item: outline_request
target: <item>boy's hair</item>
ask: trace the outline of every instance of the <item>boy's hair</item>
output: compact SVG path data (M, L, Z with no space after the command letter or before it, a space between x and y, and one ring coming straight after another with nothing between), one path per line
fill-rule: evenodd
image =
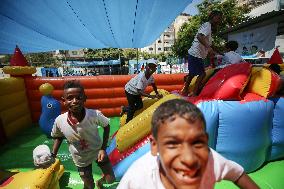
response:
M225 45L226 48L231 50L232 51L236 51L238 48L238 42L236 41L228 41Z
M63 90L65 90L71 88L77 88L81 89L82 93L84 90L84 88L79 81L75 80L71 80L66 82L65 82L63 86Z
M212 10L209 15L209 19L211 20L212 19L216 16L223 16L223 13L221 11L217 10Z
M281 69L279 65L277 64L271 64L269 67L269 69L273 70L273 71L279 75L280 75Z
M255 45L252 45L252 48L258 49L259 48Z
M203 115L201 111L193 104L189 102L182 99L174 99L165 102L160 105L155 111L153 115L151 125L152 123L152 134L155 139L157 139L158 131L160 126L165 123L165 121L170 119L174 116L178 116L183 118L190 122L190 123L194 123L198 119L202 121L204 125L204 129L206 129L206 123Z

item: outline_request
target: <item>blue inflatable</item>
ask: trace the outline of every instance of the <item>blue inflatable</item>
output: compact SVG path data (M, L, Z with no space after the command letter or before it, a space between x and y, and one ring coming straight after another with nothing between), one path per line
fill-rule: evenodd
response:
M150 151L150 142L148 142L148 143L139 148L130 155L124 159L119 162L118 164L113 167L113 169L116 179L118 179L120 180L132 163L139 158L145 154Z
M39 123L41 130L49 137L50 137L51 131L56 117L61 114L61 106L59 101L55 99L50 95L44 95L46 96L42 96L41 101L42 112L41 113Z
M273 124L271 132L272 144L271 149L271 153L269 156L268 160L270 161L279 159L284 157L284 121L283 117L284 113L284 98L273 98L275 99L271 99L274 103L273 122Z

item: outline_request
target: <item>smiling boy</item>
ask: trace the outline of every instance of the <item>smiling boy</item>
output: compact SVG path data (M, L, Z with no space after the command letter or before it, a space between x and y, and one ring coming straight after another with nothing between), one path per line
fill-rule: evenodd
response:
M215 183L223 179L232 181L241 188L248 189L257 189L258 187L246 174L241 166L234 162L226 159L216 152L208 147L208 136L205 130L205 120L200 110L194 105L184 100L178 99L174 99L166 102L160 105L153 114L152 121L151 153L147 153L139 159L130 167L121 180L118 189L140 189L144 188L159 189L213 189Z
M52 153L55 158L64 137L67 139L69 146L69 150L71 154L73 161L77 167L80 176L84 183L84 189L94 189L94 182L92 170L92 162L95 161L102 171L104 175L96 184L99 189L102 188L103 183L112 183L115 179L111 164L105 151L110 130L109 123L109 119L104 116L100 111L85 108L86 97L83 86L77 81L67 81L64 85L62 101L64 105L69 111L60 115L55 120L51 135L54 139L54 143ZM103 141L101 141L97 128L99 125L103 127L104 131L103 137Z

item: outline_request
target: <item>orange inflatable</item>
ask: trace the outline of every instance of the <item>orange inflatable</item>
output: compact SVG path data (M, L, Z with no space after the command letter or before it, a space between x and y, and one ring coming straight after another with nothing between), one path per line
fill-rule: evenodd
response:
M125 95L124 88L125 84L135 75L111 75L109 76L103 75L101 76L79 76L62 77L58 78L46 77L29 77L25 78L25 82L27 91L27 95L31 110L32 116L33 121L38 121L41 111L41 103L40 105L41 94L38 89L42 84L46 83L50 83L54 88L52 94L55 99L60 100L63 93L63 85L65 81L72 80L79 80L82 85L84 86L86 95L87 95L86 107L98 109L102 111L104 115L109 117L114 116L119 116L121 105L127 105L127 101ZM154 76L156 84L159 89L163 89L168 91L179 90L183 87L183 78L185 74L156 74ZM146 92L150 93L153 87L147 87ZM61 110L65 111L63 106Z

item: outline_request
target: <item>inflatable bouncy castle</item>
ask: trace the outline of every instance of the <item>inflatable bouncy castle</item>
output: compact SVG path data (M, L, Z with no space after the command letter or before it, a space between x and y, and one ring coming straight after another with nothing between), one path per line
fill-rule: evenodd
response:
M248 63L232 64L220 70L214 69L206 70L206 77L203 81L205 85L198 97L189 97L181 96L177 91L182 90L184 74L173 74L167 75L161 74L153 75L163 97L161 100L143 99L144 109L136 112L134 119L125 124L125 115L120 118L120 129L114 128L113 120L119 120L111 117L111 129L113 135L107 151L117 178L121 178L129 166L137 159L150 150L149 138L151 129L150 122L153 111L162 103L170 99L183 98L194 103L201 109L205 116L210 147L216 150L224 156L241 164L253 179L263 188L269 188L278 189L282 188L284 177L281 173L284 168L284 137L283 133L284 127L283 115L284 111L284 97L274 95L281 84L279 76L265 67L254 67ZM119 76L69 77L53 78L31 76L31 68L24 68L27 66L15 66L21 71L15 71L12 66L7 68L12 77L0 80L0 124L0 142L11 145L16 152L7 150L1 156L1 169L14 168L13 161L24 166L30 165L29 153L28 149L41 143L52 145L52 140L47 138L55 118L60 113L66 111L59 103L63 92L62 87L66 80L79 80L84 87L87 96L86 107L100 110L108 117L119 116L120 107L127 104L124 92L124 85L134 75ZM82 184L68 152L59 152L59 159L63 162L66 172L72 176L63 176L64 182L68 181L65 186L73 188L82 188ZM234 188L231 182L222 182L215 188ZM19 174L18 178L28 179L27 177L38 179L31 174ZM21 159L16 155L20 148L24 149ZM94 175L95 179L99 178L101 173L94 169ZM51 177L49 173L43 183L47 183ZM63 150L68 151L67 144L63 142ZM31 132L27 134L22 131L27 127ZM40 123L38 127L31 123ZM37 143L31 144L32 139ZM40 127L38 134L36 129ZM3 158L7 154L8 159ZM150 92L151 87L146 90Z
M150 150L149 137L151 129L151 116L154 110L162 103L168 100L176 98L184 98L196 104L204 114L207 126L207 131L209 135L209 146L214 149L227 158L237 162L242 165L247 173L251 173L251 177L259 184L261 188L281 188L284 184L281 174L279 174L280 170L284 168L284 161L280 160L284 158L284 121L280 118L284 111L284 98L280 97L273 97L281 84L280 77L272 71L266 68L258 67L254 67L249 63L232 64L218 71L208 80L198 97L186 97L176 94L170 94L155 102L118 130L118 131L113 137L110 145L107 151L114 167L115 173L117 178L121 178L129 166L137 159ZM232 184L228 182L223 182L216 188L235 188Z

